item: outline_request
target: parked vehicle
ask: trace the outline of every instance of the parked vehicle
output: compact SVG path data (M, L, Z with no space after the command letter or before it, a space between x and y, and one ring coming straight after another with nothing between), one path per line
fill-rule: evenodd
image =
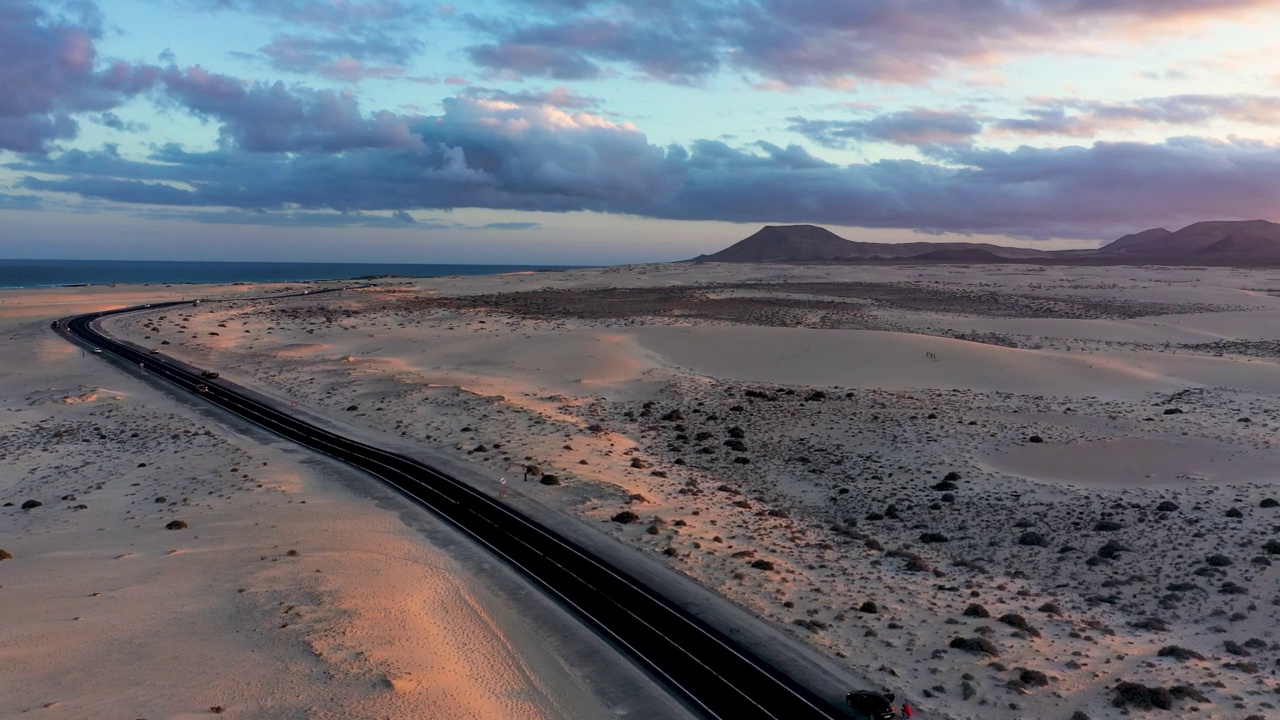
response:
M219 377L219 373L215 371L208 370L204 370L201 374L203 378L212 379L216 379Z
M893 703L896 695L889 693L884 694L870 691L853 691L846 696L846 702L853 712L853 716L859 720L893 720L895 716L895 709Z
M209 387L203 383L196 386L196 391L200 393L209 393Z

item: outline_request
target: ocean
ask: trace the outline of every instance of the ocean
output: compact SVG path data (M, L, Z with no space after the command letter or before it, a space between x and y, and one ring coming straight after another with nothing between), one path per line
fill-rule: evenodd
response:
M207 284L336 280L374 276L435 277L449 275L479 275L526 271L545 271L571 269L578 266L361 263L206 262L168 261L66 260L0 260L0 289L122 284Z

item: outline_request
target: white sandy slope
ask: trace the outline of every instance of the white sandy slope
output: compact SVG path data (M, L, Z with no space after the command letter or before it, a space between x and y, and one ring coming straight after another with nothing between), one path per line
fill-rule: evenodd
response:
M529 591L399 497L378 489L370 480L260 434L251 434L88 356L47 328L51 319L65 314L172 297L158 287L0 293L0 501L0 547L14 556L0 565L0 716L44 718L193 718L214 716L248 718L593 718L654 706L675 717L681 712L593 638L577 638L571 621L547 604L520 598ZM199 288L204 297L260 292L263 288ZM33 498L44 505L24 511L17 506ZM170 520L183 520L189 528L167 531Z
M1274 712L1278 574L1261 545L1274 537L1280 511L1260 505L1277 490L1280 366L1274 357L1182 348L1179 344L1280 339L1280 279L1274 271L1148 268L662 266L386 283L351 296L208 307L112 322L111 329L144 345L168 338L167 352L255 387L366 436L416 443L469 460L482 474L515 482L529 463L561 478L558 487L516 482L518 493L581 517L811 643L858 675L907 696L936 718L1121 717L1111 701L1121 679L1161 687L1189 684L1206 699L1178 698L1176 712L1209 718L1267 717ZM914 283L922 287L1093 299L1105 303L1188 303L1216 309L1124 319L1019 319L869 304L881 329L823 330L745 326L671 316L596 321L433 307L418 300L537 289L692 286L747 281ZM951 638L989 636L1002 651L998 660L949 648ZM1170 645L1192 648L1203 657L1182 662L1156 653ZM745 452L724 447L730 427L742 431ZM641 516L634 526L606 521L624 508ZM1009 613L1022 616L1038 635L998 621ZM961 475L950 492L934 488L952 470ZM990 333L996 344L956 339L966 333ZM1017 542L1030 530L1043 535L1046 546ZM969 603L982 604L990 619L963 614ZM1095 553L1113 539L1123 549L1100 559ZM945 542L922 542L929 531L943 534ZM930 571L908 569L913 555ZM858 611L870 599L878 612Z

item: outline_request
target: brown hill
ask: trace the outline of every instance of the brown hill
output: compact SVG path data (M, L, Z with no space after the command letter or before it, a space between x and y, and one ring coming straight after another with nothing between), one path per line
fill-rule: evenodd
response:
M1036 258L1053 256L1051 252L1025 248L1014 248L982 243L937 243L933 242L889 243L855 242L845 239L823 228L811 225L794 225L790 226L766 226L754 234L725 249L710 255L701 255L692 260L699 262L801 262L905 259L932 253L943 253L935 258L923 258L924 261L980 261L966 259L982 257L971 253L987 253L997 258Z
M1175 232L1157 228L1127 235L1097 250L1072 250L1050 251L981 243L947 242L878 243L850 241L823 228L811 225L767 226L750 236L718 252L693 258L693 262L876 262L992 263L1013 261L1056 262L1082 264L1124 264L1153 262L1183 264L1280 264L1280 224L1259 220L1247 221L1209 221L1192 224Z
M1259 220L1245 221L1209 221L1196 223L1171 233L1160 228L1126 236L1100 249L1100 253L1109 254L1118 253L1156 257L1179 256L1198 254L1252 256L1258 259L1280 257L1280 224Z

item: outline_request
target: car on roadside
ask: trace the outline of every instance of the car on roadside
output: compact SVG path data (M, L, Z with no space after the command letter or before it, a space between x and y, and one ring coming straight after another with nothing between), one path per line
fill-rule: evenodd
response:
M846 696L846 702L853 712L853 717L859 720L893 720L896 714L894 705L895 695L890 693L881 693L870 691L853 691Z
M152 349L150 352L151 354L156 355L160 354L160 350L158 349Z
M216 379L219 377L219 373L215 371L207 370L201 371L201 376L208 379Z
M92 348L92 352L96 354L101 354L102 352L102 348L98 348L94 347L96 348Z

